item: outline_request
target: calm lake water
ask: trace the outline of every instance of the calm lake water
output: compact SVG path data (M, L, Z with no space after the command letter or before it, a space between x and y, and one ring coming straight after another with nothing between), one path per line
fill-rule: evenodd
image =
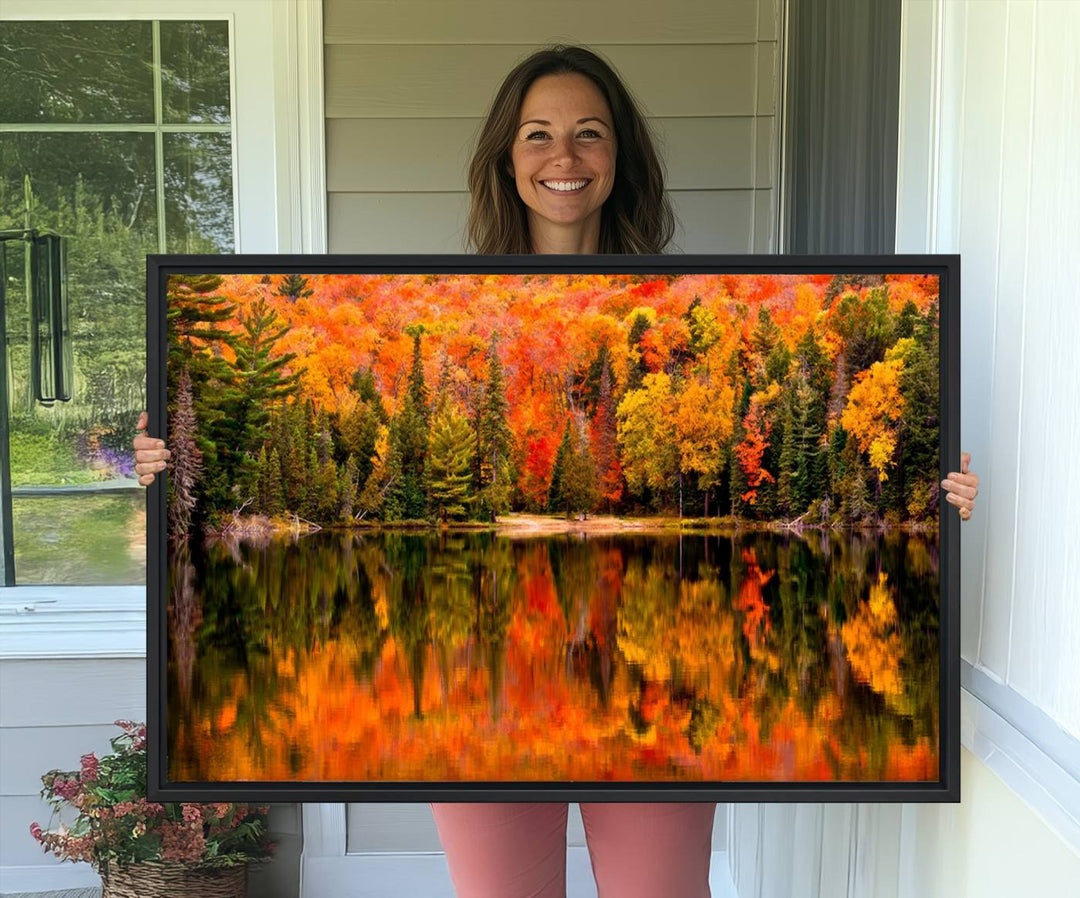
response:
M175 781L873 781L938 779L938 554L936 540L896 533L687 535L625 532L515 536L486 533L318 533L295 541L183 547L170 553L168 700L170 778Z

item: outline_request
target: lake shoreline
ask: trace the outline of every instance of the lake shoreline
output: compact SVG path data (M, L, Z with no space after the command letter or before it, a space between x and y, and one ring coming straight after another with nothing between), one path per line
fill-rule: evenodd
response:
M541 514L513 513L498 517L495 523L470 521L432 523L428 521L359 522L321 526L300 518L290 520L260 516L234 516L223 528L207 530L206 537L213 539L296 537L322 531L335 532L406 532L411 533L488 532L515 537L564 533L603 535L621 533L649 533L734 534L742 532L770 532L802 534L808 531L833 532L932 534L932 525L905 522L898 525L850 525L804 524L798 519L791 521L749 521L732 518L682 518L671 516L642 517L606 515L594 515L581 519Z

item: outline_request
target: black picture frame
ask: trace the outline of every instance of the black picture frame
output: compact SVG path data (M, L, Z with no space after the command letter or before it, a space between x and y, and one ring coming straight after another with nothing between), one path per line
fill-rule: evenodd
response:
M939 779L935 782L732 782L722 783L590 782L553 784L541 782L255 782L179 783L168 779L166 750L167 591L165 477L160 475L147 492L147 628L148 796L156 801L343 802L659 801L776 802L954 802L960 801L960 520L941 494L939 501L940 598L940 712ZM326 273L439 274L557 274L561 273L648 274L927 274L940 276L939 325L940 475L943 479L960 458L960 255L784 255L656 255L628 256L572 255L493 256L457 255L147 255L147 388L150 435L166 434L166 277L173 274L322 274Z

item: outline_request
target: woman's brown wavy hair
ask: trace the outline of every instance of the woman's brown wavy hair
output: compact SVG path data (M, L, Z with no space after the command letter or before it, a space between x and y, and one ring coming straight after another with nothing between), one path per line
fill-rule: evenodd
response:
M471 198L467 232L470 249L482 254L527 254L532 252L525 208L509 170L512 141L517 131L520 109L529 87L540 77L555 74L581 74L592 80L604 96L612 113L617 145L614 181L610 195L602 208L598 252L606 254L660 254L674 236L674 216L664 189L664 172L643 113L610 64L585 47L559 45L537 51L516 66L503 81L490 108L469 167L468 182Z

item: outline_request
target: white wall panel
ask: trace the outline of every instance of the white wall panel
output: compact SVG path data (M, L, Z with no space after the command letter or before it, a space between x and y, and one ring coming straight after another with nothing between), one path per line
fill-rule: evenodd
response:
M1075 297L1080 274L1080 152L1080 74L1075 57L1080 34L1080 4L1038 3L1034 9L1031 144L1029 210L1026 226L1027 263L1022 334L1023 358L1019 428L1017 534L1008 685L1034 702L1080 739L1080 610L1076 583L1080 565L1080 478L1076 473L1080 430L1080 368L1077 363L1076 342L1080 327L1080 306Z

